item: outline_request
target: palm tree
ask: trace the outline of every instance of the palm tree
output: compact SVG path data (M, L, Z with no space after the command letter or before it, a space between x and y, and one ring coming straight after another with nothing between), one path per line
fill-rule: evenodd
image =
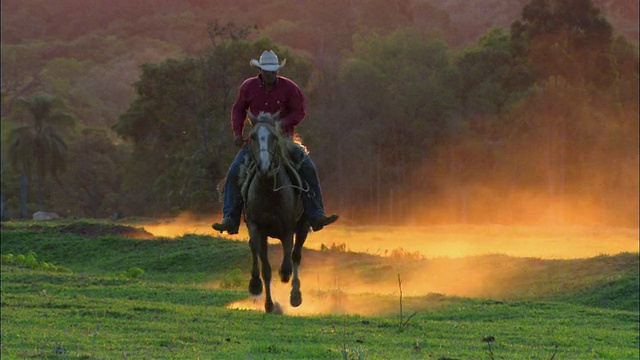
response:
M65 111L66 107L62 101L48 94L40 93L28 99L20 99L16 105L20 111L17 114L19 120L26 124L12 129L9 135L9 161L11 166L22 174L26 175L27 183L32 184L32 173L34 169L36 177L38 209L42 211L42 194L44 182L48 174L55 176L66 169L67 157L67 146L60 130L73 127L75 120Z

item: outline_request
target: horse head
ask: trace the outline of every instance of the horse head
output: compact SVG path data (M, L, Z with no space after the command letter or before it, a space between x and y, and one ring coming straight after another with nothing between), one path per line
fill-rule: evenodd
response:
M249 143L253 159L256 163L260 172L264 173L268 173L270 169L277 168L280 157L282 153L283 138L280 128L279 113L272 114L268 113L260 112L257 117L248 111L248 116L252 125L249 138Z

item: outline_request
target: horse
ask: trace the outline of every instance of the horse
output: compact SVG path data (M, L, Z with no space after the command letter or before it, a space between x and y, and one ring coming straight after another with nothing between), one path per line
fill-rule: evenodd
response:
M264 281L265 299L265 309L266 313L281 312L278 303L275 311L271 291L271 269L268 256L268 237L276 238L281 241L283 249L283 259L279 271L281 282L286 283L293 277L291 282L290 303L295 308L302 303L299 274L303 245L310 230L310 226L304 215L301 195L304 189L291 160L289 148L295 145L280 132L279 114L261 113L256 117L249 111L249 118L252 125L248 143L250 151L243 170L242 193L244 200L244 215L249 234L249 240L252 256L252 268L249 289L250 294L256 296L262 293ZM259 258L261 265L261 272L258 263Z

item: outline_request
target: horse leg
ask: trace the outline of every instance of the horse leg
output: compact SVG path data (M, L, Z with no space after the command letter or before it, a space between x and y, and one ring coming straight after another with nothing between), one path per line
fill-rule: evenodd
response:
M265 311L268 313L272 313L274 309L274 304L271 295L271 280L272 272L268 257L267 236L261 238L259 256L262 267L262 278L264 282L265 294Z
M258 257L260 250L260 246L259 241L255 241L252 237L250 241L250 246L252 254L252 266L251 277L249 285L249 293L255 296L261 295L263 289L263 285L262 281L260 277L260 270L258 261Z
M302 295L300 290L299 269L299 263L294 263L293 268L293 273L292 288L290 294L290 304L294 307L298 307L302 302Z
M290 295L290 304L294 307L298 307L302 302L302 297L300 289L301 284L299 278L299 268L301 264L301 258L303 245L305 241L308 234L308 226L306 225L299 224L298 229L296 232L296 236L295 245L292 254L293 268L293 272L292 289Z
M289 236L285 236L282 240L283 252L283 258L281 266L279 273L280 273L281 281L285 283L289 282L292 272L292 257L293 237L293 233Z

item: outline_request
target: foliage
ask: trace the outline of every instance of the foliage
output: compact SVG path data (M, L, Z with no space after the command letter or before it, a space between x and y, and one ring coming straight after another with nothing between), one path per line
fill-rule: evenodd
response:
M238 38L218 41L210 52L198 58L171 59L159 64L144 65L141 79L135 84L138 96L114 128L117 133L134 144L132 171L125 180L126 191L136 194L133 213L148 212L152 209L166 213L189 209L210 210L212 201L215 197L215 184L222 179L232 155L231 137L228 125L228 116L237 85L233 79L250 76L250 67L241 65L234 59L255 57L261 48L273 48L284 57L288 56L293 68L304 79L308 65L285 50L281 51L269 39L257 39L253 44Z
M423 256L417 251L413 252L407 251L401 247L392 250L389 255L389 257L395 260L418 260L423 258Z
M599 10L591 0L534 0L525 6L522 12L522 19L513 23L512 28L513 35L517 40L526 43L524 50L533 63L542 79L554 76L560 76L570 82L591 83L601 87L611 80L612 71L611 64L608 60L612 38L612 28L609 22L601 15Z
M385 36L376 34L362 35L355 38L354 49L340 71L338 93L335 108L326 110L331 113L345 112L339 116L350 119L336 123L319 120L316 138L337 139L337 146L326 150L330 152L322 156L320 169L334 169L324 176L333 180L328 185L334 188L340 188L346 202L356 205L367 203L379 208L385 200L388 188L393 189L402 197L416 188L410 180L413 166L425 162L436 145L455 133L458 123L457 77L451 65L447 47L438 36L422 33L412 28L397 30ZM350 178L343 172L347 169L363 176ZM330 164L335 162L342 164L338 169ZM365 160L361 154L373 154ZM370 203L372 192L374 204ZM353 93L362 94L354 98Z
M1 260L1 265L8 266L27 267L25 268L65 273L71 273L72 271L66 268L59 266L43 261L39 261L36 259L37 255L33 252L29 252L26 256L23 254L19 254L15 256L13 253L7 253L2 255Z
M638 92L637 3L632 1L552 0L485 1L482 6L460 1L316 1L234 2L230 0L174 2L78 1L2 1L2 121L19 126L13 117L18 100L45 91L66 103L83 128L92 129L77 139L65 138L71 166L68 173L46 171L38 204L30 193L28 209L45 206L68 216L106 216L113 211L133 216L159 216L189 210L204 212L219 211L215 184L222 179L234 154L228 127L229 109L240 81L256 73L246 63L268 48L289 60L282 73L300 84L308 98L308 116L298 129L320 172L327 208L336 208L343 218L366 223L449 222L490 223L502 222L567 223L599 222L637 226ZM8 147L3 145L2 195L3 214L15 214L20 200L19 172L6 166ZM82 152L88 144L102 145L107 138L112 144L104 154ZM97 155L105 170L86 164L86 158ZM69 175L88 170L96 181ZM535 197L541 206L526 205L522 197ZM69 188L53 187L57 178Z
M463 103L465 114L472 117L499 113L511 104L521 99L532 84L533 76L527 68L526 63L518 63L523 61L513 56L513 47L509 33L501 29L494 28L488 30L486 34L478 40L477 47L469 48L460 56L456 60L462 83L460 97Z
M38 209L42 211L43 199L43 188L48 174L55 176L66 170L67 160L67 144L65 138L65 132L73 129L74 123L73 117L67 113L65 104L55 97L48 94L40 93L28 99L18 98L15 111L12 115L15 122L24 125L13 127L8 136L9 147L7 156L12 167L17 173L25 174L29 185L33 183L33 172L35 172L35 181L37 188Z
M60 181L65 185L61 187L55 187L50 194L52 203L56 205L56 212L63 216L76 216L88 218L106 218L116 212L122 213L125 209L122 204L124 195L121 191L121 186L129 153L129 147L125 144L116 142L109 132L102 128L85 128L69 142L68 149L69 154L75 161L69 164L65 173L60 176Z
M346 243L337 244L333 243L332 243L328 246L323 243L320 247L321 251L336 252L348 252L348 249Z
M39 46L16 45L6 45L3 41L1 49L2 64L5 69L2 74L2 117L4 121L6 115L11 113L15 104L18 99L27 95L37 89L41 84L39 73L41 72L42 62L37 55L41 50ZM11 69L9 72L6 69Z
M137 267L131 267L126 271L125 275L126 277L134 279L141 277L146 272L142 269Z

